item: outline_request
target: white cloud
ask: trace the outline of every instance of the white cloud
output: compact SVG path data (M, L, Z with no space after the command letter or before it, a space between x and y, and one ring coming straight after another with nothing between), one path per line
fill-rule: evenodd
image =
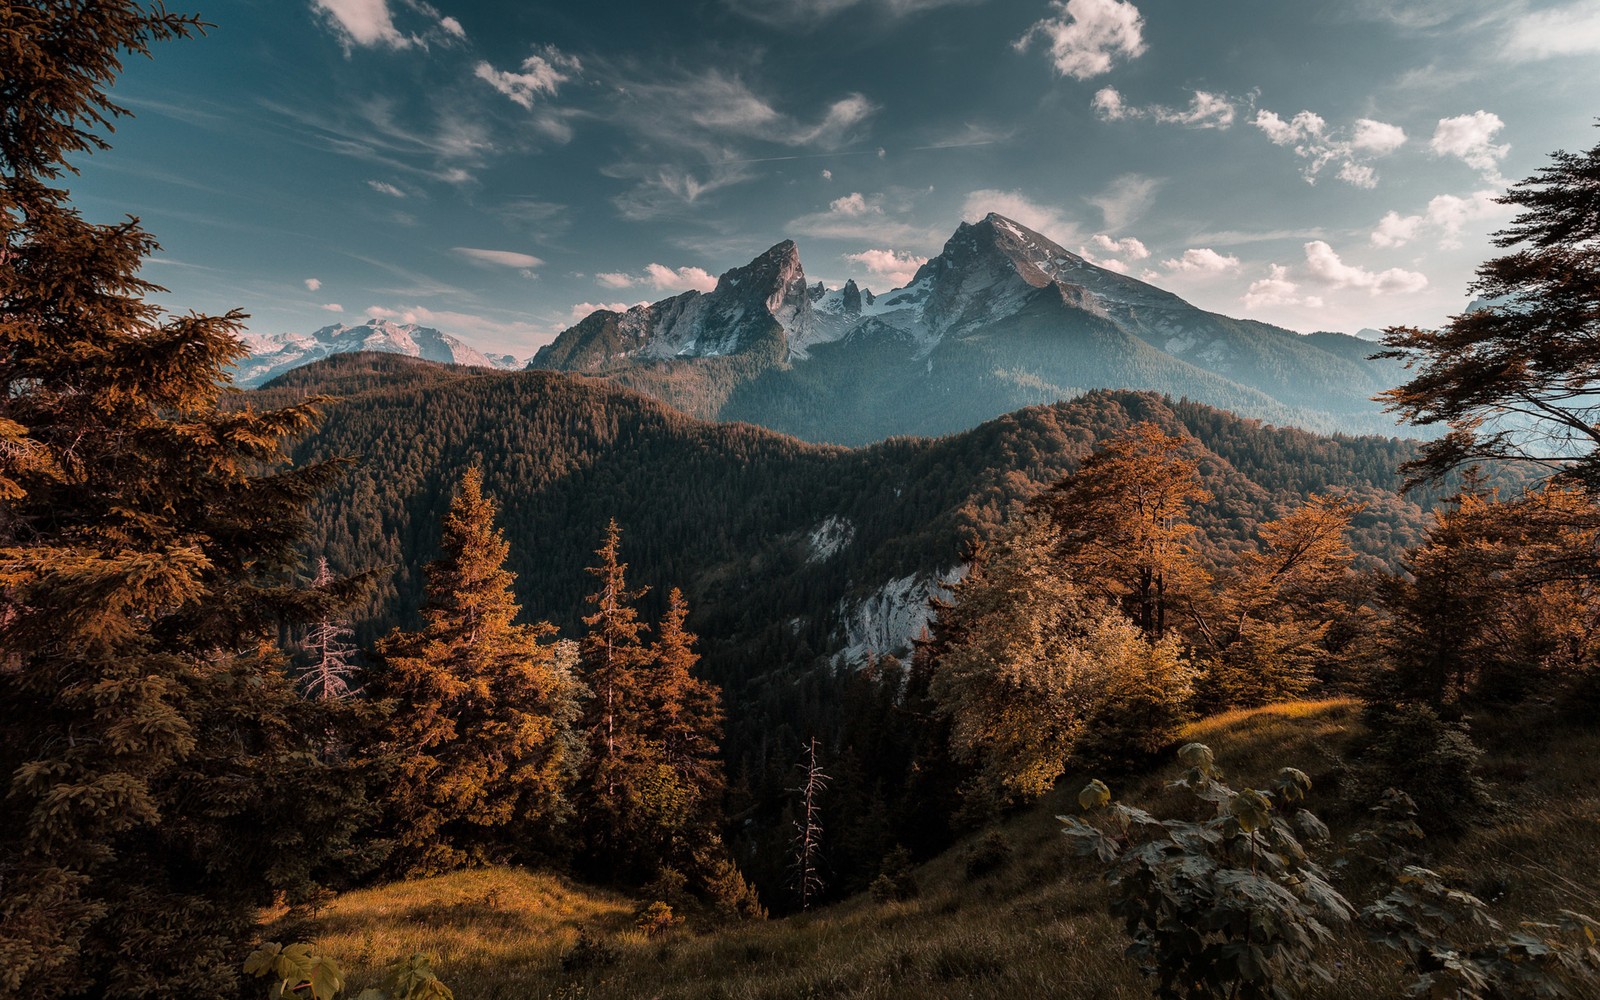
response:
M1427 231L1438 235L1440 248L1451 249L1460 246L1460 234L1467 223L1510 216L1514 210L1509 206L1498 204L1496 190L1486 189L1474 192L1468 196L1440 195L1431 199L1424 214L1402 216L1393 211L1387 212L1369 238L1373 245L1383 247L1398 247L1418 238Z
M1508 144L1494 145L1493 138L1505 124L1496 114L1480 110L1469 114L1440 119L1429 146L1435 154L1442 156L1454 156L1483 173L1487 180L1499 180L1499 162L1511 151Z
M347 55L353 47L386 47L398 50L434 42L446 42L465 38L465 31L456 19L440 15L436 9L422 0L401 0L413 15L425 17L433 23L433 28L421 34L407 34L398 28L387 0L313 0L312 7L319 12L339 36Z
M373 190L378 193L395 198L407 198L406 192L394 185L383 181L369 179L366 183Z
M727 4L734 12L757 21L792 29L805 30L816 29L825 19L842 12L860 7L869 7L891 17L903 17L944 6L977 2L982 0L726 0Z
M695 290L706 292L716 288L717 278L701 268L688 266L673 268L657 263L650 263L642 274L636 275L618 272L599 273L595 275L597 282L604 287L615 288L646 286L665 291L676 291Z
M527 270L540 266L544 262L539 258L528 254L511 251L461 247L453 247L451 251L476 262L495 266Z
M1370 236L1370 241L1373 245L1383 247L1398 247L1416 238L1425 220L1422 215L1400 216L1396 211L1389 211L1380 221L1377 227Z
M786 232L805 236L851 240L885 240L914 243L924 242L934 237L928 232L891 216L885 209L883 196L878 194L867 196L857 191L831 201L828 210L804 215L790 221L785 228Z
M1142 55L1146 49L1142 36L1143 21L1137 7L1123 0L1051 0L1056 14L1036 22L1013 45L1019 51L1026 51L1036 39L1044 39L1048 45L1050 57L1058 74L1082 80L1110 72L1118 55L1131 59Z
M1226 129L1235 122L1236 108L1233 100L1224 95L1195 90L1187 108L1174 108L1157 104L1145 106L1130 105L1114 87L1105 87L1096 93L1090 105L1103 121L1115 121L1131 119L1148 119L1163 123L1198 128Z
M1346 161L1341 166L1335 177L1356 187L1370 190L1377 186L1377 176L1375 170L1369 165Z
M1094 236L1092 240L1093 244L1103 250L1135 260L1143 260L1151 256L1150 252L1142 242L1136 238L1130 237L1115 239L1106 234L1102 233Z
M313 292L318 290L322 287L322 283L320 279L314 277L305 279L303 283L308 290Z
M1076 225L1064 217L1061 212L1053 207L1037 204L1019 192L984 189L969 193L963 204L962 219L968 222L977 222L992 212L1009 218L1061 244L1077 242Z
M516 318L505 320L479 314L447 310L437 310L419 305L388 307L374 305L367 308L364 313L370 318L431 327L447 333L463 336L481 350L493 350L521 354L531 347L553 340L553 332L543 326L530 323L515 313Z
M1355 149L1372 152L1376 155L1384 155L1398 150L1408 140L1405 132L1400 126L1363 118L1355 122L1351 139L1351 144Z
M319 306L320 309L334 313L344 313L344 307L337 303L327 303Z
M927 262L927 258L910 253L886 249L870 249L858 253L846 254L844 258L861 265L871 274L882 277L890 282L890 287L902 287L910 282L917 269Z
M1106 227L1113 229L1122 229L1145 213L1153 202L1157 192L1164 182L1160 179L1130 173L1116 177L1098 194L1086 200L1101 210Z
M1513 58L1534 59L1600 53L1600 11L1591 0L1581 0L1567 6L1535 12L1518 11L1511 23L1511 35L1504 52Z
M1323 300L1316 296L1301 296L1298 284L1288 278L1289 271L1286 266L1274 263L1269 265L1268 276L1252 282L1241 300L1248 311L1266 307L1285 306L1302 306L1317 309L1323 308Z
M832 171L824 168L821 172L821 176L823 180L831 180L833 177Z
M1377 272L1343 262L1336 252L1325 241L1312 241L1305 244L1306 263L1309 279L1333 289L1354 288L1367 290L1371 295L1413 293L1421 290L1429 284L1426 276L1418 272L1395 268Z
M1212 275L1238 269L1242 263L1238 257L1220 254L1210 248L1189 248L1180 257L1164 260L1161 265L1171 272Z
M407 48L416 43L416 38L402 34L396 27L386 0L313 0L314 7L322 12L339 33L347 46L385 46L397 49Z
M1371 119L1358 119L1349 130L1330 129L1325 119L1310 110L1302 110L1288 120L1267 109L1259 109L1252 122L1273 144L1292 149L1295 155L1306 161L1302 173L1308 183L1314 183L1321 171L1331 163L1339 163L1337 178L1357 187L1368 189L1376 187L1378 180L1377 173L1367 160L1393 153L1406 143L1407 138L1402 127Z
M540 52L532 54L523 61L519 72L497 70L490 63L482 61L475 66L474 75L525 109L532 110L538 95L553 96L562 84L569 81L582 68L578 59L560 52L553 47L547 46Z
M597 311L606 311L620 313L624 312L633 307L628 304L620 302L610 303L599 303L582 302L572 305L570 312L570 318L573 323L580 321ZM638 306L649 305L642 301L632 304Z

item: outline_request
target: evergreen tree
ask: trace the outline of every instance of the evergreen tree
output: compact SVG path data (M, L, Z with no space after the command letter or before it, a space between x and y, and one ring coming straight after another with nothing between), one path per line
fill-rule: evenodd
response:
M581 721L589 749L583 777L584 821L593 851L591 860L615 873L628 867L642 832L639 828L640 770L645 748L640 719L643 707L643 675L651 658L640 637L644 630L635 603L648 589L629 590L626 580L627 564L621 561L621 529L613 518L608 524L604 543L596 552L600 564L587 570L600 584L588 600L596 609L582 620L588 629L580 641L580 669L590 694Z
M337 720L295 696L283 658L267 641L282 621L300 620L306 599L289 584L308 502L339 474L333 463L284 471L281 447L315 420L316 400L269 412L223 403L228 366L246 352L237 337L243 314L167 316L145 298L161 290L136 275L156 243L133 219L105 226L86 223L58 185L71 156L107 147L102 135L123 112L106 95L125 58L200 29L198 20L138 2L0 1L0 417L0 778L7 822L0 823L0 993L41 997L232 996L243 946L254 932L258 908L279 891L301 893L332 857L345 851L362 814L359 785L311 752Z
M726 785L720 751L722 720L719 692L714 686L692 675L699 658L692 648L696 637L684 628L689 607L676 586L669 592L667 611L657 630L657 640L650 649L648 664L641 677L640 749L661 762L672 785L673 798L681 802L669 822L660 824L658 839L660 856L676 860L689 856L696 845L715 835L721 823L721 804Z
M435 873L473 862L535 853L557 846L553 834L570 816L569 789L582 752L572 732L577 713L577 684L561 665L555 646L538 641L555 633L553 625L516 625L520 610L512 594L513 575L504 568L509 548L495 524L496 507L483 493L481 472L469 467L443 523L440 558L427 567L427 597L420 631L394 633L378 643L372 688L392 705L387 744L395 760L396 778L389 804L399 866L409 874Z
M1447 424L1450 433L1427 444L1419 457L1403 465L1412 485L1439 479L1452 470L1490 460L1523 463L1541 475L1560 474L1600 483L1600 144L1580 154L1556 151L1548 165L1495 200L1524 209L1508 228L1496 234L1495 245L1516 251L1481 264L1470 290L1489 304L1455 317L1437 331L1395 326L1386 330L1383 356L1401 359L1415 373L1408 382L1384 393L1389 410L1417 425Z

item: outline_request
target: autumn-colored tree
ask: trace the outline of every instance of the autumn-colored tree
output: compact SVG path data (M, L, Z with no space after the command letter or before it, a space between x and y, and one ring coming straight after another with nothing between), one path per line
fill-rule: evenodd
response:
M684 627L689 608L680 590L674 586L669 593L667 612L657 628L657 637L640 677L640 749L663 767L664 791L676 807L662 813L656 824L657 849L662 857L688 858L696 845L715 835L721 822L721 801L726 785L721 757L722 713L718 689L692 674L699 657L692 647L697 638Z
M1257 547L1236 557L1220 576L1213 592L1188 599L1191 636L1205 668L1200 697L1206 708L1248 707L1300 696L1310 689L1320 675L1333 672L1330 665L1357 644L1352 618L1366 620L1365 611L1348 603L1353 555L1344 537L1352 519L1363 507L1340 497L1314 495L1296 510L1261 527ZM1346 621L1340 649L1331 648L1330 634L1338 618Z
M1005 535L995 543L982 574L956 585L952 606L941 614L953 639L939 654L931 689L940 712L949 718L951 749L956 758L977 766L966 791L968 809L990 812L1008 802L1034 799L1046 793L1063 771L1083 728L1119 691L1140 702L1133 675L1154 672L1180 708L1189 683L1173 637L1152 641L1114 608L1081 592L1068 577L1058 559L1061 535L1052 520L1039 510L1019 509Z
M1386 644L1391 668L1374 679L1373 699L1387 703L1424 702L1438 707L1478 693L1509 700L1540 688L1591 704L1600 698L1600 590L1591 569L1600 541L1600 506L1591 492L1579 486L1552 483L1508 502L1475 488L1437 512L1426 540L1408 559L1409 575L1394 582L1386 604L1391 617Z
M1524 464L1546 474L1559 473L1595 484L1600 481L1600 144L1581 154L1554 152L1551 163L1495 200L1524 210L1494 238L1497 246L1516 250L1481 264L1471 290L1489 304L1455 317L1437 331L1398 326L1386 330L1382 356L1400 359L1416 372L1408 382L1382 394L1389 410L1418 425L1447 424L1450 433L1425 445L1419 457L1403 466L1412 484L1439 479L1452 470L1490 460Z
M580 671L590 694L581 719L588 750L582 781L583 823L593 849L592 861L614 872L627 865L625 858L638 835L639 768L643 757L645 737L641 729L644 676L651 654L640 638L645 627L634 604L648 589L630 590L626 580L627 564L621 561L621 530L614 519L609 522L602 547L596 551L600 564L586 570L597 579L599 587L588 599L595 611L583 619L587 629L579 645Z
M0 449L0 776L6 821L0 824L0 994L44 997L234 996L238 957L274 891L299 892L333 854L346 849L360 810L360 788L312 752L333 723L333 710L300 700L270 639L281 622L304 620L305 596L290 582L308 502L339 474L336 464L284 470L282 445L315 420L316 400L272 412L223 405L228 367L246 352L237 337L243 314L169 316L145 298L161 290L137 276L156 244L134 219L102 226L84 221L59 183L74 156L107 147L103 135L123 113L107 96L125 58L200 29L197 19L126 0L0 0ZM286 821L284 802L303 805Z
M574 731L579 687L563 668L554 645L540 642L556 631L550 624L517 625L520 609L512 594L513 575L504 568L509 548L495 524L496 507L483 493L481 472L469 467L444 520L440 558L427 567L427 597L420 631L392 633L377 644L371 687L391 707L387 744L397 770L389 804L398 867L409 874L436 873L477 861L533 854L557 847L554 835L572 814L569 792L583 751Z
M1116 602L1145 634L1158 640L1165 634L1175 594L1204 576L1193 559L1189 538L1196 529L1186 520L1191 505L1212 499L1199 482L1197 463L1180 455L1185 439L1168 435L1155 423L1142 422L1108 441L1084 460L1076 472L1050 488L1037 502L1050 513L1060 536L1059 551L1075 583L1088 593Z

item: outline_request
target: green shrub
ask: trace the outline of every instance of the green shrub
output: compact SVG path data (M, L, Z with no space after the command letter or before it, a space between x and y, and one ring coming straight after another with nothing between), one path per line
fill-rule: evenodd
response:
M873 899L880 903L907 901L919 895L920 889L914 877L912 859L909 851L902 846L897 846L884 860L879 874L868 888Z
M964 862L965 874L968 879L975 879L983 877L996 871L1008 864L1012 856L1012 848L1004 834L997 830L991 830L983 835L976 844L972 845L966 852Z
M1228 788L1207 746L1191 743L1178 752L1189 771L1172 785L1191 794L1194 818L1160 820L1146 811L1113 802L1109 788L1095 780L1080 793L1079 801L1089 818L1060 817L1066 834L1104 866L1113 890L1112 915L1121 918L1132 941L1127 953L1159 981L1158 995L1164 998L1227 998L1231 1000L1290 1000L1292 987L1329 974L1315 959L1316 945L1331 938L1329 924L1347 922L1354 910L1328 882L1322 870L1308 858L1299 838L1326 839L1326 827L1304 808L1286 818L1284 808L1304 797L1311 784L1305 773L1285 767L1269 790Z
M1369 705L1364 715L1375 737L1362 754L1356 771L1355 794L1363 799L1376 799L1380 789L1393 788L1404 790L1415 803L1418 823L1427 831L1457 833L1494 804L1489 788L1479 774L1483 752L1472 740L1466 722L1445 722L1433 707L1414 702L1397 706Z

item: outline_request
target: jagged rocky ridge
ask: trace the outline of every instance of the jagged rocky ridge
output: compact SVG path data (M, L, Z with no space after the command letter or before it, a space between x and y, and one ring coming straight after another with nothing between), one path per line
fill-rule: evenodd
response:
M332 355L365 351L397 354L429 361L503 370L519 368L521 363L511 355L482 353L456 337L432 328L377 319L356 325L334 324L308 334L249 335L245 339L251 355L237 364L233 372L234 383L245 388L257 387L295 368Z
M850 283L838 290L807 285L796 244L786 239L746 266L725 272L712 292L690 292L623 312L597 311L539 351L528 367L600 375L707 418L744 420L820 442L864 443L898 434L936 435L961 430L1018 407L1075 396L1093 388L1131 388L1192 398L1268 421L1330 431L1394 433L1394 424L1370 397L1398 381L1394 363L1368 361L1373 345L1338 333L1302 335L1270 325L1206 312L1155 286L1096 266L1014 221L993 214L975 224L964 224L905 287L877 296Z

